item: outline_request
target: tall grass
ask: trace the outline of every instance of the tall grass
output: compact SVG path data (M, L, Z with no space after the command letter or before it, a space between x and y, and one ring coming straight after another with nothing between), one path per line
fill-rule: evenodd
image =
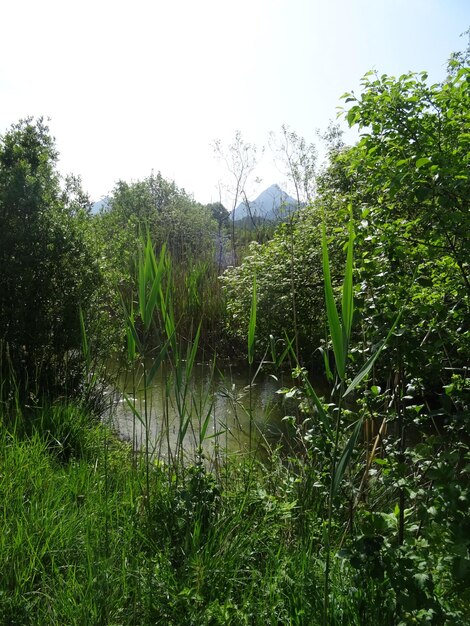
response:
M177 470L161 465L152 465L147 484L146 467L133 465L130 448L108 436L109 446L106 459L101 425L90 426L87 415L71 405L41 409L36 430L21 438L4 429L0 438L2 489L2 533L0 539L0 623L25 626L47 624L320 624L322 571L320 562L311 557L319 550L299 525L300 492L282 459L272 459L269 469L255 462L250 468L251 478L247 484L245 463L228 462L228 488L224 488L200 464L187 468L185 482L179 481ZM333 606L331 624L359 624L358 620L345 614L345 606ZM69 430L79 431L66 456L56 442ZM40 424L50 423L49 436L45 437ZM334 568L334 583L346 586ZM51 424L62 429L59 437Z
M256 326L257 292L254 280L247 347L250 378L248 411L250 419L250 454L232 457L220 445L211 465L203 455L214 418L210 389L216 361L210 365L209 386L197 395L190 384L203 332L199 323L193 323L192 336L182 345L178 339L172 284L172 266L164 248L158 256L146 237L139 252L133 297L122 303L127 335L127 355L133 377L133 393L126 399L134 419L131 444L120 442L103 422L91 419L89 409L69 398L53 402L24 403L15 391L14 372L3 388L9 395L0 397L0 484L2 531L0 538L0 624L226 625L371 626L379 623L388 626L398 623L395 598L379 575L365 575L337 554L350 518L342 491L360 436L362 417L351 420L345 413L344 400L369 373L394 328L357 375L351 374L348 353L354 315L353 284L353 255L354 227L351 219L339 313L330 272L326 231L323 236L325 295L335 366L334 405L325 405L312 386L305 370L299 369L308 403L303 401L306 419L324 441L324 451L306 443L302 455L271 448L262 462L257 456L253 432L251 386L256 378ZM170 441L170 422L164 419L155 440L151 438L156 409L164 414L171 395L177 408L176 439ZM162 369L167 388L162 408L151 405L149 389ZM275 365L294 352L293 342L288 342L279 355L274 338L267 345ZM93 356L82 321L84 355L90 371ZM136 449L137 429L144 429L143 447ZM138 386L143 386L144 402L141 407L136 399ZM222 439L225 431L215 423L216 436ZM189 439L194 443L192 457L186 452ZM377 515L382 524L394 517Z

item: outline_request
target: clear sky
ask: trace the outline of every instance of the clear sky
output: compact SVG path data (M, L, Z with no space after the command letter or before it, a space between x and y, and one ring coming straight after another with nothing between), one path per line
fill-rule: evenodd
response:
M46 116L60 152L60 171L81 175L84 187L95 201L112 190L116 180L139 180L158 170L203 202L219 200L218 182L227 175L214 158L211 143L216 137L227 143L239 128L247 142L266 145L269 133L286 124L310 141L315 139L315 129L324 129L336 115L342 93L358 89L360 79L369 68L394 75L427 69L433 82L443 78L449 53L466 48L467 39L459 36L470 27L470 0L125 0L3 0L0 5L0 134L24 116ZM266 155L258 173L263 179L259 190L283 179Z

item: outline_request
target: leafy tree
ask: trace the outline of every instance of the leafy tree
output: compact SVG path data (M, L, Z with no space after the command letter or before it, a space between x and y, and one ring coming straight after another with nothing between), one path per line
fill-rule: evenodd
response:
M243 198L250 212L250 206L247 199L246 192L247 185L255 169L258 162L258 150L257 146L244 140L241 132L237 130L233 141L225 147L219 139L214 141L212 145L215 155L218 159L224 163L228 173L228 182L226 189L232 199L231 216L231 230L233 261L238 263L240 255L238 249L237 242L235 220L235 210L239 203Z
M106 305L108 326L111 332L114 326L114 344L122 347L121 306L121 297L128 303L133 296L136 259L143 240L149 234L158 254L164 244L171 258L173 302L179 332L187 337L203 317L208 336L211 332L221 314L220 288L216 277L217 271L217 223L213 217L213 207L201 205L172 181L167 180L159 172L143 180L130 183L119 181L109 201L109 208L97 216L96 227L102 247L107 288ZM225 210L221 204L216 210L221 220Z
M317 149L314 143L308 144L304 137L300 136L286 125L282 125L279 138L272 132L270 136L270 142L276 161L280 163L281 168L288 178L289 182L293 185L298 208L307 203L311 202L314 197L316 177L317 161Z
M271 240L261 245L253 242L241 266L227 269L221 278L227 304L227 322L229 334L240 341L241 345L245 344L252 294L253 276L256 275L257 293L257 336L265 342L271 334L277 339L288 337L293 340L297 331L300 351L305 360L310 360L324 335L324 305L321 252L321 213L315 205L300 210L289 222L279 225ZM332 255L335 259L339 252L339 238L336 246L332 247ZM297 328L294 322L294 305L296 310ZM291 295L295 288L295 300Z
M213 218L217 222L219 229L219 233L223 226L227 226L230 214L223 204L220 202L213 203L206 204L206 208L210 210Z
M427 387L446 382L452 369L465 366L470 347L465 321L468 317L470 289L469 277L470 181L468 174L470 161L470 70L467 59L457 56L450 63L448 76L442 84L428 85L426 74L407 74L396 78L369 73L363 78L361 95L346 94L345 99L350 105L345 114L351 126L358 126L362 137L356 146L338 153L325 179L322 192L322 201L327 203L338 192L351 201L356 210L359 226L356 246L362 257L360 267L361 291L356 295L362 303L367 327L378 332L370 336L372 344L389 324L391 313L407 303L402 325L402 336L395 341L397 365L409 377L425 378Z
M110 199L110 208L102 214L103 228L110 234L116 234L124 229L128 231L128 236L137 240L140 233L148 229L156 245L160 247L165 243L175 261L187 261L195 257L206 257L211 255L213 247L213 235L215 228L210 208L203 207L172 181L165 180L160 173L153 174L141 181L130 183L119 181Z
M81 190L79 179L70 178L66 180L65 191L61 189L59 175L56 168L57 156L54 141L42 119L35 121L30 118L13 125L0 139L0 316L1 341L6 348L16 370L21 367L23 373L30 376L42 368L45 376L49 367L80 346L79 305L86 312L100 279L90 227L89 203Z

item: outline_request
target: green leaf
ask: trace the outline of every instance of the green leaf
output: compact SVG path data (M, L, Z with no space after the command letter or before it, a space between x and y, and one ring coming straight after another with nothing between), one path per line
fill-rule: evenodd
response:
M200 322L193 342L191 348L189 356L186 363L186 380L189 381L190 379L199 344L201 328L201 322Z
M254 348L255 340L256 322L257 304L256 281L256 274L253 277L253 285L252 298L248 331L248 361L250 365L253 363L254 357Z
M161 347L160 351L157 356L153 361L151 368L147 374L145 382L147 387L151 385L156 374L166 356L169 343L171 339L167 339L163 346Z
M145 314L146 292L146 273L145 262L144 257L142 252L139 252L138 267L138 284L139 304L139 308L142 321L146 320L145 319Z
M350 459L353 452L363 424L363 417L357 422L351 435L342 453L335 470L335 474L333 478L332 493L333 497L337 494L344 474L347 468Z
M353 293L353 249L355 236L352 212L352 207L350 206L349 238L347 252L347 256L343 286L342 301L342 320L344 335L344 349L347 351L349 343L351 331L354 312Z
M136 342L133 334L128 324L126 324L127 346L128 355L128 359L131 363L135 360L136 354ZM131 309L129 315L129 321L135 329L134 317L134 313L133 300L131 295Z
M328 250L326 236L326 230L324 221L323 220L322 235L322 254L324 281L325 297L329 330L332 339L337 371L341 380L344 380L346 358L345 351L345 347L343 343L343 334L333 293L329 264Z
M134 415L143 426L145 426L145 420L137 409L135 405L135 402L131 400L127 394L123 394L127 404L131 410Z
M356 376L343 394L344 399L367 375L372 368L387 343L392 335L401 317L403 310L403 308L396 318L387 336L380 345L378 349L368 360Z
M306 373L302 370L302 377L305 387L307 397L312 400L318 412L320 420L325 429L330 440L333 440L334 434L330 424L330 419L320 399L313 388L308 378Z
M319 349L323 357L324 362L324 366L326 375L329 382L333 382L334 378L334 377L329 364L328 351L328 350L321 348Z
M130 335L136 346L139 352L142 353L142 347L135 325L134 315L133 308L133 304L131 304L131 314L128 313L126 306L121 295L121 302L123 309L125 318L126 326L126 334ZM135 346L133 350L135 356Z
M91 358L88 343L86 330L83 313L81 306L79 308L80 328L81 332L82 350L84 358L88 368L90 367Z
M430 159L426 157L422 157L418 159L417 158L416 165L415 163L417 169L419 169L422 167L431 163Z

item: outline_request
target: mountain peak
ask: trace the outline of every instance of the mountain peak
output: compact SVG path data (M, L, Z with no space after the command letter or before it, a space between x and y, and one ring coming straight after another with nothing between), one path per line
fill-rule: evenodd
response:
M243 201L236 207L235 212L234 219L239 220L251 215L251 217L256 217L269 220L277 220L296 209L297 205L296 200L283 191L277 184L273 184L259 194L256 199L247 203Z

